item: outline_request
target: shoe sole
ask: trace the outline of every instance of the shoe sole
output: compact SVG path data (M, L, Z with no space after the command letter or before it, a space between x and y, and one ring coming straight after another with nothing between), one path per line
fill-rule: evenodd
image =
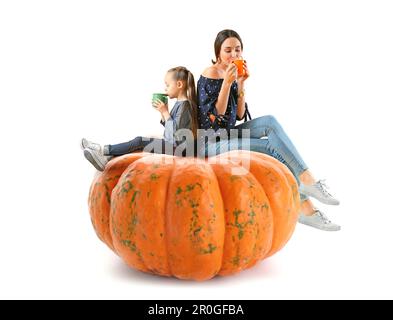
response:
M87 160L99 171L103 171L104 170L104 166L95 159L92 153L89 152L89 150L84 150L84 155Z
M340 231L341 229L341 227L337 225L333 227L326 227L322 225L316 225L305 221L299 220L298 219L298 223L299 223L315 228L325 231Z
M80 144L81 149L84 150L86 148L87 144L87 142L85 147L85 145L86 139L84 138L82 138Z

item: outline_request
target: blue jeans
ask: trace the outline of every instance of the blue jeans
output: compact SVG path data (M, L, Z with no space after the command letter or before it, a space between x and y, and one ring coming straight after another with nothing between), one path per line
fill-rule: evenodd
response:
M130 141L118 144L104 146L104 152L106 155L119 156L126 154L132 153L138 151L143 151L145 147L147 147L151 142L156 148L148 151L154 153L164 153L173 154L174 150L174 146L170 143L169 143L162 139L155 138L151 138L138 136Z
M308 167L307 166L291 141L277 120L272 115L267 115L242 123L234 128L239 130L239 140L224 139L210 145L210 151L206 145L205 154L207 156L213 156L226 151L240 149L245 149L266 154L275 158L287 166L295 177L299 185L300 182L299 177ZM241 129L250 129L250 134L249 141L245 141L241 136ZM301 194L301 199L304 200L308 198Z

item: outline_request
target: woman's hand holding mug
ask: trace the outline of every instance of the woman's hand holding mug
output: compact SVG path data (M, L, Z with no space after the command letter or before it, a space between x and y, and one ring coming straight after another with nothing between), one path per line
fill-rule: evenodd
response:
M236 80L237 76L237 67L234 63L230 63L227 68L225 72L224 78L224 82L229 85L230 85Z
M249 75L249 73L246 61L242 59L238 59L233 62L237 67L237 78L238 82L242 84L244 81L248 79Z

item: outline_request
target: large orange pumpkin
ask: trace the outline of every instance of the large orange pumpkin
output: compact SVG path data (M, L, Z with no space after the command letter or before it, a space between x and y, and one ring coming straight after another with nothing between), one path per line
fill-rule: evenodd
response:
M270 256L282 248L290 238L295 228L299 210L299 195L295 179L289 170L276 159L260 153L244 151L232 151L208 160L189 158L183 158L147 153L136 153L115 158L109 162L103 173L98 172L91 187L89 197L89 209L93 225L98 236L105 243L131 267L145 272L166 276L172 276L182 279L206 280L218 275L229 275L253 266L259 261Z

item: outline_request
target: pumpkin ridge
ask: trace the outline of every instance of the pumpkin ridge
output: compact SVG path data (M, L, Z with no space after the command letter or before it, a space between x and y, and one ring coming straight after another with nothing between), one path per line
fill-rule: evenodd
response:
M246 268L252 267L254 265L259 261L260 261L266 258L270 252L273 246L273 242L275 226L275 216L272 207L271 203L272 199L270 198L268 193L266 193L264 188L262 184L259 180L254 174L251 169L252 164L251 163L252 161L256 161L252 158L254 154L250 154L251 159L250 160L250 168L246 168L243 164L243 160L239 166L240 166L249 172L247 173L254 178L258 186L263 190L265 194L268 207L269 208L271 209L271 230L274 230L271 234L270 241L270 246L262 256L256 257L254 262L252 261L249 262ZM234 159L229 158L230 160L233 164L237 164L234 160ZM260 160L259 158L256 160Z
M217 183L218 189L219 187L221 201L222 203L222 207L224 211L224 220L225 222L225 205L224 200L222 196L222 191L217 174L216 173L213 166L210 166L212 165L208 163L211 168L211 170ZM220 267L219 268L217 271L217 273L218 275L223 266L224 258L225 239L225 235L227 230L226 224L224 223L224 238L222 251Z
M274 233L273 237L273 241L271 250L266 254L265 258L269 257L278 251L281 250L288 241L293 233L296 225L297 217L292 212L288 212L292 219L283 219L282 217L273 215L273 219L277 220L279 225L287 231L279 234ZM291 184L290 178L295 179L289 169L288 169L280 162L276 159L259 153L255 153L256 159L256 163L258 163L260 168L274 167L276 174L278 174L278 180L277 180L280 184L285 183L285 187L283 184L280 188L281 191L292 188L290 188L294 180L293 180ZM292 195L286 200L290 201L291 205L290 206L288 201L288 207L298 210L299 207L295 200L293 201L294 196Z
M150 272L150 271L143 257L143 253L142 255L140 249L139 245L141 245L138 242L138 247L136 247L137 254L144 269L148 272ZM138 166L138 162L143 163L144 159L145 160L147 159L144 157L135 161L132 165L136 166L137 164ZM136 195L139 191L140 194L140 190L136 191L134 191L131 202L134 203ZM136 242L135 240L134 245L136 246Z
M165 235L164 235L166 251L167 255L167 265L168 269L167 269L170 276L174 276L172 271L170 262L171 256L169 249L170 246L168 244L169 240L167 228L167 217L168 207L169 205L167 200L168 198L169 190L173 175L174 171L175 171L176 165L175 159L172 159L173 163L171 167L171 171L170 175L168 179L167 186L165 194L165 198L164 221L164 225Z
M234 164L247 170L249 175L254 179L256 183L261 189L265 194L267 205L271 210L271 230L274 230L275 226L274 222L275 222L274 212L272 211L271 200L265 190L263 186L258 179L250 169L249 167L248 169L244 166L242 160L240 165L237 164L233 159L229 158L229 161ZM266 258L271 250L273 245L273 241L274 231L271 234L270 241L270 245L264 253L264 254L258 257L257 252L255 253L253 258L254 260L249 262L246 266L245 269L249 268L253 266L260 261ZM251 167L251 162L254 161L251 154L250 165ZM262 205L265 207L266 203ZM257 244L257 237L255 241Z
M267 254L272 242L271 211L268 204L268 200L263 188L254 175L242 165L239 165L235 160L223 157L224 163L219 162L211 165L216 175L219 182L220 190L224 202L225 218L225 237L222 264L219 275L226 275L233 274L253 266ZM247 186L253 189L253 196L248 197L246 207L241 197L234 201L233 197L228 197L228 192L231 194L246 190ZM241 180L241 184L237 186L230 192L227 188L227 179L232 183L237 184L237 181ZM232 168L238 167L241 171L240 175L233 174L227 170L228 166ZM254 226L255 231L250 233L250 225ZM250 246L246 245L244 241L251 241ZM264 219L264 214L268 214L268 220ZM268 212L263 212L266 206ZM268 228L267 234L263 229ZM246 236L249 240L243 240ZM239 221L240 215L242 217Z
M156 163L155 158L150 163L148 158L146 157L139 159L142 165L143 166L147 165L147 167L144 174L148 176L148 180L141 180L147 183L148 186L152 182L157 182L162 175L166 174L162 172L161 174L157 175L154 170L162 167L168 174L168 178L167 182L165 186L166 188L164 196L161 200L163 200L165 204L165 208L163 211L163 228L162 233L160 233L161 240L165 236L166 232L166 211L167 201L169 186L171 182L171 178L173 174L173 162L169 165L162 165L167 159L166 157L157 161L161 164ZM142 241L140 250L144 252L145 256L142 253L139 257L145 268L149 273L155 274L159 274L163 276L173 276L170 270L169 265L168 259L166 259L165 270L163 271L158 261L151 261L150 259L156 255L153 252L147 253L146 249ZM166 239L161 243L165 251L164 256L168 257L168 249L166 243ZM151 232L155 234L155 230L149 230L151 229L145 231L150 240L152 235ZM145 215L146 211L143 211L144 208L141 205L141 218L146 220ZM145 194L146 189L143 188L147 185L142 185L141 188L142 191L141 194ZM142 236L145 240L147 239L145 234L142 234ZM152 173L151 173L150 169L154 169ZM151 208L147 209L146 210L151 210ZM158 214L158 211L155 213Z
M290 219L287 220L287 224L293 225L291 232L287 232L286 238L282 239L281 245L274 250L269 252L266 257L267 258L274 254L276 252L280 250L284 247L291 237L295 229L298 216L300 209L300 197L298 191L298 186L297 182L292 173L286 166L277 166L278 171L282 173L285 177L286 182L289 190L291 190L291 196L289 199L291 203L289 207L293 210L297 210L297 214L293 215L292 216L293 221ZM288 212L289 215L292 212Z

